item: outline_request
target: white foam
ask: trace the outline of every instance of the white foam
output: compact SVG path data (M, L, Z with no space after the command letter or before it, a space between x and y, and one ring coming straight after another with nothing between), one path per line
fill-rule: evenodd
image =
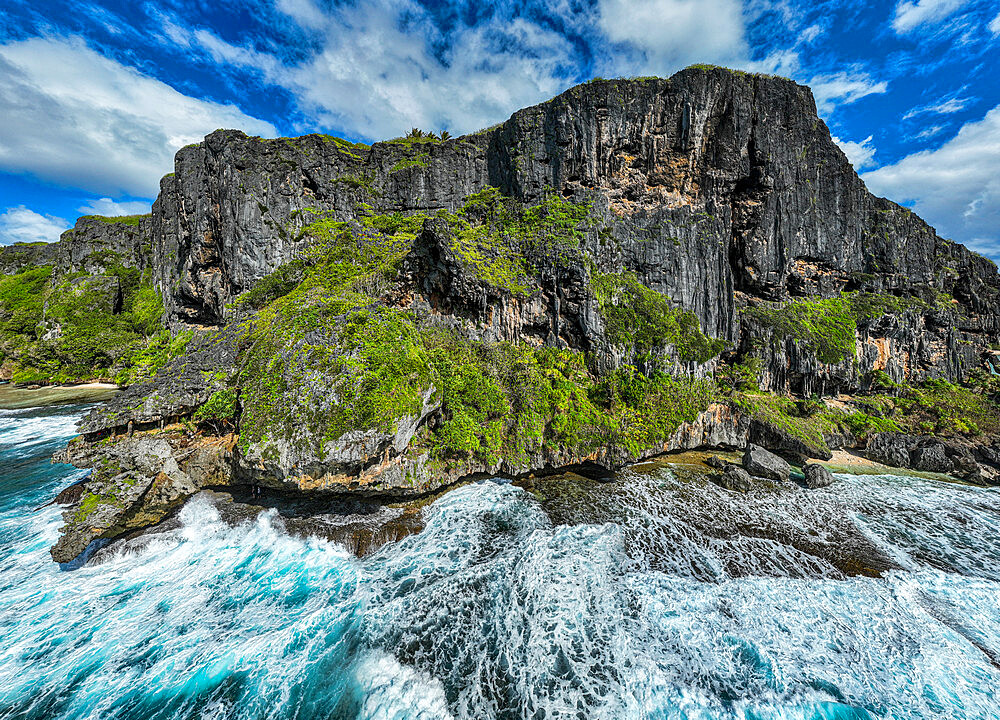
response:
M822 492L733 494L661 475L630 478L593 500L595 521L570 526L553 524L535 497L513 486L486 482L455 489L426 510L426 529L359 561L327 541L289 536L273 510L239 527L227 526L211 503L200 497L180 511L180 528L151 536L139 547L117 549L99 565L61 573L46 555L61 520L55 507L28 516L18 505L0 511L0 718L397 718L797 718L866 717L970 719L996 718L1000 627L997 527L1000 499L997 492L897 478L846 478ZM905 566L881 579L845 577L832 564L793 545L805 537L819 544L836 542L845 524L857 521L869 540Z

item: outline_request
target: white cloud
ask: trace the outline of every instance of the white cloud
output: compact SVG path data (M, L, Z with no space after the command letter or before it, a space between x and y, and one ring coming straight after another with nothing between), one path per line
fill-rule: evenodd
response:
M967 98L953 97L946 100L915 108L907 112L902 119L908 119L923 114L952 114L963 110L976 100L975 98Z
M311 0L279 0L277 8L321 40L321 51L297 65L283 65L274 55L231 44L204 30L186 31L177 43L199 49L213 61L256 70L267 81L290 91L313 122L362 138L379 139L403 133L413 127L464 133L505 120L514 110L548 99L576 82L578 50L565 36L571 34L596 38L595 74L609 76L641 74L668 75L692 62L712 62L743 67L758 65L791 67L785 54L753 63L749 62L740 0L601 0L592 9L581 9L577 2L554 0L547 10L558 17L566 32L557 32L527 19L496 16L473 27L458 23L445 38L423 7L412 0L376 0L357 6L345 4L324 12ZM179 28L166 22L164 31L173 38Z
M110 217L145 214L149 213L151 209L151 203L144 201L115 201L110 198L105 197L98 199L93 199L78 208L79 212L86 215L101 215Z
M800 44L809 44L823 34L823 27L814 24L806 28L799 36L797 42Z
M897 4L892 24L895 31L899 34L905 34L911 32L920 25L938 22L966 4L969 0L918 0L914 2L904 0Z
M884 94L887 90L888 86L885 81L875 81L862 71L855 74L846 72L813 77L809 82L820 114L825 115L830 113L837 105L853 103L862 98L874 94Z
M915 211L938 228L942 234L963 242L978 242L980 249L989 245L989 254L1000 258L1000 105L988 112L982 120L966 123L956 136L936 149L917 152L893 164L867 173L862 177L873 191L900 202L912 202Z
M66 220L52 215L38 213L29 209L23 205L8 208L0 216L0 245L8 245L18 242L52 242L58 240L60 234L70 227Z
M988 27L994 36L1000 36L1000 12L989 24Z
M436 26L423 7L412 1L377 0L358 7L344 5L327 15L308 0L282 0L278 7L300 25L322 37L322 50L300 64L288 67L269 54L230 44L203 30L187 33L186 42L200 49L215 61L258 71L266 81L290 90L314 123L366 139L382 139L403 133L414 127L435 131L468 132L496 123L521 107L545 100L572 84L576 61L574 47L563 35L523 19L485 21L473 27L458 25L448 37L448 48L443 55L432 52L432 43L441 40Z
M188 97L161 82L103 56L76 39L37 37L0 46L0 107L4 107L4 120L0 127L0 169L29 173L45 180L109 195L155 196L160 176L172 169L172 156L179 147L199 140L218 127L239 128L252 133L274 136L273 125L246 115L236 107Z
M927 139L934 136L938 134L945 129L945 125L936 125L925 128L915 136L919 139Z
M739 0L599 0L597 26L610 42L628 47L636 55L629 61L634 72L668 74L690 63L703 62L738 65L747 59L743 10ZM612 62L621 63L620 56Z
M874 164L875 147L871 144L874 136L869 135L867 138L859 142L842 140L836 136L831 139L841 148L857 172Z

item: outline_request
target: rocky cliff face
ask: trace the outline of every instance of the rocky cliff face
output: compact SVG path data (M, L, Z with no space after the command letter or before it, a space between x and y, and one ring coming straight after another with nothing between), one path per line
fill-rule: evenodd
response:
M201 433L238 437L223 461L231 482L263 484L297 492L421 493L471 473L529 473L571 463L612 466L714 437L749 439L801 456L827 453L823 432L803 437L716 403L720 397L690 383L680 389L663 375L706 377L723 368L754 368L760 389L806 395L866 391L877 381L961 380L980 365L1000 333L1000 278L993 263L939 236L909 210L870 195L818 117L810 90L785 79L693 67L669 79L588 82L479 134L443 141L419 136L366 146L320 135L270 141L221 130L177 153L175 173L164 178L151 216L104 241L152 272L165 306L165 324L200 332L192 351L84 422L85 441L67 456L82 465L94 465L93 443L182 421L201 423ZM107 228L86 224L56 248L19 248L0 257L4 273L34 262L79 268Z
M757 302L858 291L922 296L929 311L860 328L857 366L815 363L814 354L793 344L775 348L765 380L773 390L811 391L857 388L872 369L884 370L897 380L934 376L955 379L978 364L983 336L998 332L998 281L993 263L939 236L909 210L869 194L817 115L810 90L784 79L692 68L667 80L597 81L579 86L546 103L517 112L506 122L484 133L442 143L408 144L379 143L368 149L321 136L266 141L223 130L178 153L176 173L164 179L151 222L154 258L171 318L206 323L225 322L227 302L303 250L304 210L322 210L341 221L357 217L357 203L366 203L375 213L456 210L468 195L490 185L526 204L536 203L551 188L566 199L593 201L599 228L587 238L587 255L598 271L634 271L642 283L696 314L705 332L738 347L756 339L761 329L746 326L738 308Z
M153 259L149 216L130 216L115 218L107 218L99 216L85 216L78 219L73 228L64 232L58 243L22 243L0 248L0 276L11 275L30 267L51 265L61 273L85 272L89 274L100 274L110 262L116 261L129 268L148 269Z

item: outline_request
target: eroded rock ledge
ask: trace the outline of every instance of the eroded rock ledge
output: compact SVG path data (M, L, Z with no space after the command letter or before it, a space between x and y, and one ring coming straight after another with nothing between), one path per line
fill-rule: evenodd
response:
M368 147L323 135L265 140L222 130L179 152L149 217L91 227L89 221L51 250L21 248L0 254L0 271L27 288L29 268L45 263L48 296L85 273L133 277L132 304L109 291L103 311L121 319L144 317L137 293L159 291L163 313L159 330L136 337L155 359L131 368L132 387L86 418L63 459L94 470L66 511L67 528L52 556L65 563L86 547L156 521L201 487L251 484L304 495L416 496L480 474L516 476L584 463L610 470L678 448L760 446L790 458L823 458L839 446L980 482L995 477L999 426L991 345L1000 341L1000 278L993 263L942 237L908 210L869 193L818 117L810 90L783 79L698 66L666 79L591 82L529 109L482 133L444 141L421 133ZM107 241L119 258L111 270L92 245ZM9 370L16 378L30 358L14 353ZM53 341L32 330L32 348Z

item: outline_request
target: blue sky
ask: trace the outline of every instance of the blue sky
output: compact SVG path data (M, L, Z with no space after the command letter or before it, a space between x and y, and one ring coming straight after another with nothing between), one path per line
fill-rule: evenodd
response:
M1000 253L1000 3L995 0L905 0L875 3L830 0L560 0L487 3L402 0L191 0L141 1L5 0L0 22L0 243L55 238L80 215L147 212L176 149L221 126L268 136L326 132L368 141L396 136L413 127L459 134L497 123L520 107L539 102L593 76L669 75L691 63L706 62L784 75L812 86L821 115L872 191L911 206L942 233L997 259Z

